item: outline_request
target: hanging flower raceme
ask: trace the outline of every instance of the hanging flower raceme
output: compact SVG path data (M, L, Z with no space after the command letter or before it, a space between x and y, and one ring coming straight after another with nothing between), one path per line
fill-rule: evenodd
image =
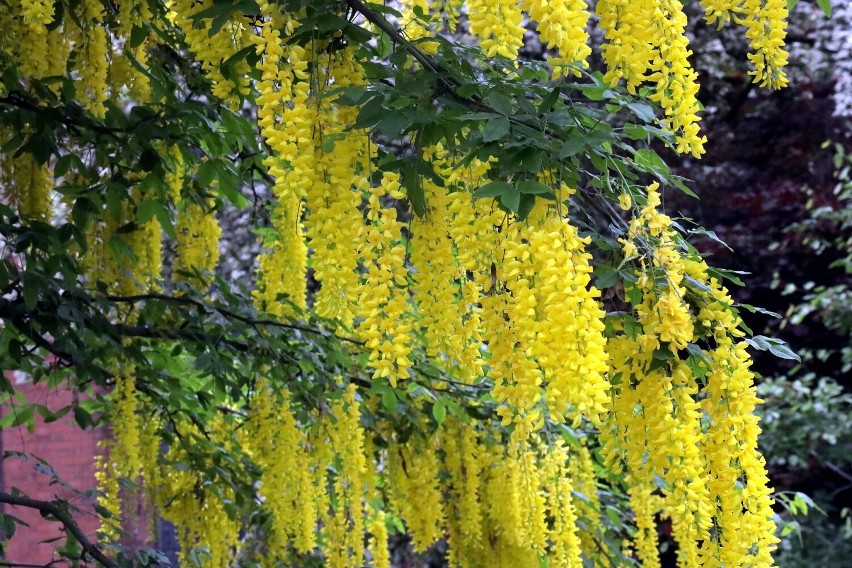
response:
M223 63L230 60L236 53L250 45L252 36L250 21L240 12L233 13L226 23L214 30L212 18L199 17L199 14L213 5L212 0L197 2L189 0L169 0L170 11L166 17L180 28L190 49L201 64L204 71L213 84L213 94L237 108L241 97L249 94L249 67L244 58L234 62L233 73L227 77L222 74Z
M786 20L788 16L788 4L782 0L702 0L701 3L705 10L708 23L716 23L719 29L732 20L745 27L751 51L747 56L754 66L754 70L748 73L754 76L754 82L763 87L778 89L788 85L786 74L783 70L787 63L788 55L784 49L786 33Z
M542 370L548 409L553 420L561 421L569 416L577 427L584 416L596 424L607 411L609 385L605 377L607 356L605 350L603 311L597 300L600 292L590 286L591 256L583 249L590 240L580 238L577 229L555 213L550 213L530 237L531 252L536 274L537 316L537 330L532 352L536 354L538 365Z
M353 324L355 314L356 292L359 286L357 243L363 239L364 219L359 207L369 182L360 170L363 161L369 156L368 135L365 130L351 128L357 117L358 107L339 105L335 96L325 92L317 102L317 112L313 134L316 171L315 182L305 189L307 210L305 224L314 278L321 286L315 297L314 309L319 316L338 320L347 327ZM356 60L353 48L348 48L332 55L327 62L327 78L316 83L340 88L364 85L364 67Z
M400 22L400 27L408 39L415 42L420 39L429 37L432 35L429 29L429 21L431 17L429 0L402 0L401 4L402 8L402 16ZM437 53L439 45L435 42L417 42L418 48L429 55Z
M736 339L742 335L727 292L708 272L704 261L685 257L676 245L670 218L657 210L660 201L655 184L649 187L647 204L630 224L629 237L643 242L652 265L660 269L666 280L652 285L648 268L641 273L636 284L643 293L641 303L635 309L641 329L616 328L618 334L609 341L611 377L617 378L612 397L612 411L601 434L607 466L618 472L624 467L638 529L633 548L646 565L659 565L653 516L658 511L671 520L673 535L678 544L678 565L769 566L776 540L764 462L756 448L759 429L754 411L757 402L744 343ZM623 239L627 258L637 258L640 253L633 240ZM709 352L695 349L705 338L714 346ZM686 276L698 283L686 289ZM694 318L703 324L697 328L692 325ZM741 479L746 489L738 488Z
M545 416L542 411L542 372L532 354L531 348L536 338L536 295L531 281L536 273L530 252L529 237L533 229L525 224L513 223L506 229L504 240L501 244L502 254L496 253L494 258L503 258L502 263L495 267L495 284L481 299L485 329L483 338L487 344L490 355L488 375L493 381L492 393L500 404L497 410L505 425L514 424L516 434L521 438L542 427Z
M314 507L314 484L305 447L304 435L290 409L290 396L286 389L275 395L264 381L260 381L253 403L250 419L253 431L252 442L252 453L262 470L259 491L264 497L264 508L271 516L270 554L273 558L284 560L288 558L288 550L291 545L297 552L304 553L312 551L316 545L316 525L318 514Z
M522 25L523 15L522 10L514 0L498 0L494 1L480 0L467 0L469 29L471 33L479 38L482 50L489 57L499 55L513 60L517 58L518 51L523 45L524 29Z
M388 378L393 386L398 380L408 378L408 370L412 364L408 357L412 349L410 332L412 327L408 313L409 308L406 288L408 284L405 262L406 250L400 239L402 226L395 208L382 206L383 196L398 198L405 196L397 174L388 172L383 175L380 185L370 189L367 217L368 221L361 252L367 273L359 291L359 315L363 318L359 326L359 331L370 353L370 366L374 369L373 378Z
M635 243L636 239L647 241L652 249L641 256L642 269L639 273L637 285L643 292L642 303L637 309L647 343L657 349L663 341L673 353L685 348L694 339L693 317L686 299L686 289L684 285L684 263L676 243L676 233L671 227L671 219L656 209L662 204L656 181L647 188L647 202L640 215L631 220L628 235L622 239L626 259L633 258L640 255Z
M106 115L106 103L109 96L108 74L110 61L110 47L107 28L104 24L104 9L99 0L82 0L81 5L82 9L80 17L74 19L72 36L75 47L75 69L79 78L77 88L78 98L86 109L99 119Z
M481 445L476 430L470 425L453 420L444 423L442 445L445 451L444 467L448 475L447 488L445 492L447 499L446 511L449 536L448 563L452 566L475 566L485 545L482 532L483 507L481 502L483 455L484 449Z
M271 219L278 234L266 243L268 250L258 258L258 287L253 293L256 305L263 311L277 315L293 315L292 305L303 310L306 305L307 248L303 237L302 201L315 179L313 130L314 116L310 109L310 86L306 72L308 57L306 50L300 46L288 46L285 51L280 29L292 29L292 22L278 5L264 2L261 7L266 19L260 29L259 35L253 38L259 55L258 68L261 74L258 101L258 123L262 135L272 151L264 162L274 180L272 190L277 200ZM290 304L278 301L282 295Z
M360 424L360 412L355 385L350 385L341 400L334 404L328 425L325 429L329 432L330 448L335 455L333 463L337 471L333 476L333 510L325 528L328 538L328 543L325 548L328 559L327 566L338 568L357 568L363 565L366 515L364 498L367 485L368 466L365 451L365 433Z
M568 469L569 455L562 440L558 440L547 449L543 458L542 473L543 484L547 489L547 500L548 516L553 519L549 534L551 545L552 566L556 568L579 568L583 566L581 543L578 533L576 500L573 498L574 484Z
M225 568L232 565L239 552L240 522L228 509L234 500L233 490L225 484L217 484L214 490L211 483L205 483L205 473L187 468L168 468L168 473L160 478L157 492L161 500L160 513L163 519L175 524L179 547L178 560L182 565L192 563L194 558L204 558L204 567ZM182 422L175 425L187 441L199 436L221 447L226 451L234 451L233 432L221 418L209 424L203 434L193 425ZM190 463L187 448L180 444L173 444L162 458L165 463Z
M219 249L219 240L222 232L215 215L214 200L207 198L200 203L183 196L182 192L185 184L186 170L182 157L174 147L167 151L173 159L173 168L166 175L166 181L170 189L173 202L179 206L175 231L175 257L172 266L175 281L202 279L193 283L203 288L209 285L209 279L203 275L212 273L217 266L220 254Z
M23 218L42 221L49 221L51 211L50 202L50 194L54 184L50 169L47 164L39 165L31 154L26 153L17 158L5 155L0 156L0 191L4 202L16 207ZM0 140L6 140L6 132L0 131Z
M677 136L677 150L700 158L706 138L698 135L698 111L700 107L696 97L698 90L697 76L687 59L691 54L685 34L686 18L679 4L670 0L654 0L650 2L635 0L600 0L596 9L607 41L602 48L602 54L607 65L606 81L615 86L622 77L629 92L634 93L643 82L656 82L656 92L650 96L663 107L666 117L663 122L668 130Z
M414 551L423 552L442 537L445 516L439 482L440 465L437 452L432 448L418 447L415 441L404 444L394 444L388 449L387 477L391 505L403 521L411 537Z
M528 12L531 19L537 22L537 29L542 40L547 43L549 48L558 50L558 56L548 56L548 63L553 67L553 79L572 73L579 77L579 71L566 68L572 64L578 64L582 67L588 67L587 57L592 53L588 44L589 38L586 27L589 16L588 8L584 0L524 0L521 4Z

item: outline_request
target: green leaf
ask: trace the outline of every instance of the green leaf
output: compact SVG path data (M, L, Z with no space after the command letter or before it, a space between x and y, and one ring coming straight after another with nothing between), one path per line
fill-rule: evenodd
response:
M144 25L135 25L131 31L130 43L130 47L134 49L140 46L147 37L149 32L148 27Z
M754 348L763 351L767 351L779 358L789 360L801 361L800 357L788 347L786 343L781 340L775 338L771 338L761 335L757 335L753 337L744 339L748 344Z
M446 417L446 407L442 399L438 399L434 404L432 408L432 413L438 425L441 425L444 421Z
M533 208L535 204L536 199L534 195L530 194L520 194L520 202L517 211L518 218L522 221L526 219Z
M503 205L509 210L513 212L519 212L520 200L521 194L513 189L512 190L504 193L500 196L500 200Z
M645 127L641 125L630 123L626 123L623 128L625 134L632 140L640 140L645 139L648 135L648 131L646 131Z
M85 429L90 427L94 424L90 413L77 405L73 410L73 415L75 421L81 429Z
M498 197L513 191L512 185L506 182L500 181L496 181L483 185L473 192L473 198Z
M611 506L606 506L606 512L607 516L616 530L621 529L622 523L619 512L617 509Z
M832 4L831 0L816 0L818 6L823 12L827 18L831 18L832 12Z
M72 165L76 165L76 170L78 170L85 166L76 154L65 154L57 159L54 169L54 177L60 177L64 175L68 172Z
M484 142L490 142L495 141L507 135L510 130L510 124L508 119L504 117L499 117L488 121L483 132L482 138Z
M634 160L637 166L644 171L655 173L659 175L664 175L670 171L668 167L655 151L648 149L639 149L634 152Z
M362 106L357 118L352 128L356 129L368 128L372 127L380 121L384 112L384 97L377 95L368 101Z
M416 165L409 162L406 162L401 169L403 176L403 180L406 188L408 201L411 205L412 209L418 217L424 217L426 210L426 206L425 197L421 181L421 177L418 175Z
M613 266L606 264L602 264L596 268L594 272L595 278L595 287L599 290L604 290L609 288L619 281L619 273Z
M512 99L495 89L491 89L487 95L487 100L490 106L499 113L510 117L513 113L513 104Z
M162 204L159 200L147 199L139 204L136 211L136 221L141 224L146 223L155 217L157 208L162 208Z
M389 385L381 391L381 398L382 404L386 411L392 414L396 409L398 400L395 392Z
M770 344L769 349L770 353L781 359L790 360L801 361L800 357L794 352L785 344L781 343L774 343L774 342Z
M648 104L635 102L637 103L628 103L627 106L636 116L645 122L653 122L655 118L655 113L653 107Z
M526 194L538 195L543 194L551 193L552 189L546 185L534 180L523 180L517 183L517 188L521 193Z
M556 88L552 89L550 93L544 97L539 105L538 110L539 114L544 114L550 111L559 99L561 92L557 86Z
M400 134L411 126L411 121L406 112L389 112L385 109L384 116L377 125L378 130L383 134L389 137L394 138L398 137Z

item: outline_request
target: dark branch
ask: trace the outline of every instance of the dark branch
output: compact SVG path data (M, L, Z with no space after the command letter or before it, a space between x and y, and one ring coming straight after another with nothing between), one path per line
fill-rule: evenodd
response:
M103 553L96 544L91 541L80 528L59 500L51 501L43 501L20 495L14 495L0 491L0 503L4 503L36 510L45 515L52 516L64 526L79 542L85 553L105 568L118 568L118 564Z
M117 303L136 303L151 300L157 300L194 306L202 310L213 310L228 318L233 319L252 326L266 326L299 331L319 335L333 335L341 340L361 345L364 343L354 338L336 335L323 330L297 324L287 323L266 319L257 319L242 315L227 309L213 305L209 305L191 298L172 296L155 293L124 296L106 296L109 301Z

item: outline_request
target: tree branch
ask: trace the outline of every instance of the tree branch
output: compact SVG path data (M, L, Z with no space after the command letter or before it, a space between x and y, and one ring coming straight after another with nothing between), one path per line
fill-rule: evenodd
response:
M295 324L266 319L257 319L237 313L231 310L213 305L209 305L195 299L155 293L124 296L106 296L107 300L117 303L136 303L149 300L157 300L194 306L202 310L213 310L228 318L237 320L248 325L255 326L259 325L299 331L320 335L333 335L341 340L361 345L363 342L354 338L336 335L321 329Z
M118 568L118 564L107 556L88 538L65 508L61 505L62 501L43 501L20 495L14 495L0 491L0 503L4 503L36 510L45 515L52 516L57 520L75 537L82 547L85 553L105 568Z
M422 65L430 71L439 75L439 79L446 88L455 94L454 90L456 86L453 82L442 75L442 70L439 64L434 61L409 41L402 36L401 33L388 23L384 18L380 16L359 0L346 0L346 4L354 11L359 13L367 20L389 36L393 43L400 45L408 52Z

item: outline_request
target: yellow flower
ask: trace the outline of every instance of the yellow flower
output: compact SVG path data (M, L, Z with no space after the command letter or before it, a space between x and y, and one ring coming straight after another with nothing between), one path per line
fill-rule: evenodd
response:
M519 50L523 45L524 29L522 25L523 13L515 0L467 0L468 12L469 32L479 38L481 48L487 57L502 56L512 60L516 59Z
M554 80L566 74L566 66L577 63L582 67L588 67L587 57L592 53L588 44L589 40L586 28L589 15L585 0L523 0L520 5L527 10L531 19L537 22L537 29L543 42L558 50L558 57L548 56L548 63L552 66ZM567 70L577 76L581 76L578 70Z

